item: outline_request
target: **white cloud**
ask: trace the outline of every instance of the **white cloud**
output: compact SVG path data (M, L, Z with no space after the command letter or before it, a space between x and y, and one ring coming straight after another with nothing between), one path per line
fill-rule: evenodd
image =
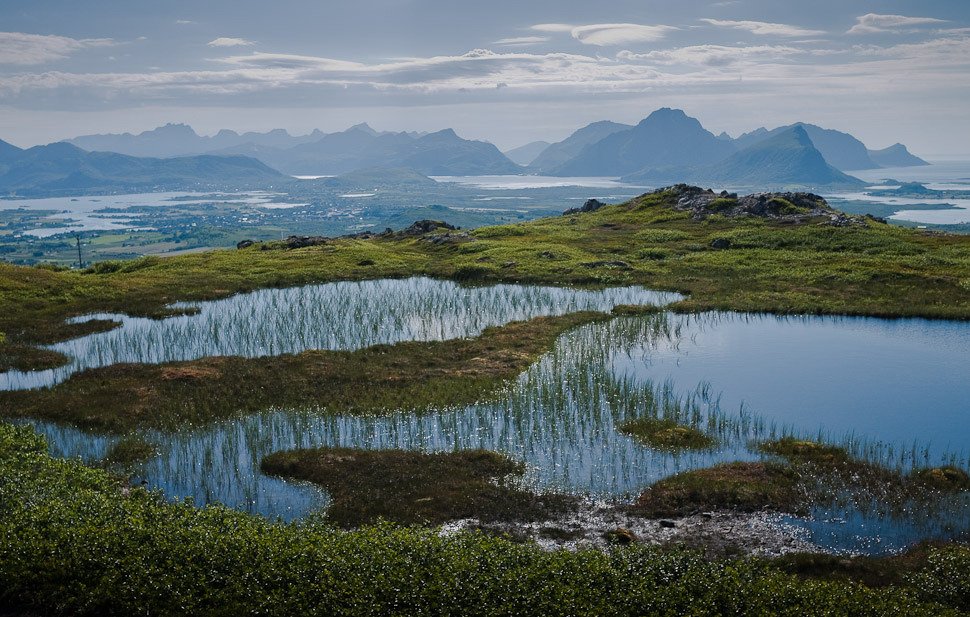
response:
M850 34L862 34L892 32L898 32L905 28L917 26L945 23L945 20L926 17L910 17L906 16L870 13L856 18L858 23L846 32Z
M670 32L679 29L675 27L664 25L649 25L626 23L614 23L579 25L574 25L558 23L535 24L530 28L536 31L553 33L567 32L576 40L584 44L598 46L610 46L642 42L654 42L662 39Z
M663 39L671 31L678 29L674 27L663 25L644 25L624 23L617 24L595 24L575 27L571 32L573 38L585 44L600 46L607 46L641 42L651 42Z
M221 37L207 43L208 46L213 47L226 47L249 46L254 45L254 42L243 38L225 37Z
M806 29L791 25L767 22L755 21L745 21L723 20L707 18L702 18L701 21L715 26L748 31L754 34L793 37L816 36L826 34L826 31Z
M650 62L665 65L691 65L713 67L726 67L743 62L766 61L778 61L794 56L809 53L804 50L786 46L760 46L738 47L715 45L698 45L666 50L657 50L639 54L624 50L616 55L618 59L628 61Z
M570 32L576 27L572 25L559 23L545 23L543 24L536 24L531 27L532 30L543 32Z
M503 38L493 42L494 45L515 46L524 46L537 44L549 41L549 37L539 36L526 36L522 37Z
M66 58L76 52L87 48L111 46L117 44L111 39L75 39L67 37L51 35L42 35L14 32L0 32L0 64L25 65L36 65Z

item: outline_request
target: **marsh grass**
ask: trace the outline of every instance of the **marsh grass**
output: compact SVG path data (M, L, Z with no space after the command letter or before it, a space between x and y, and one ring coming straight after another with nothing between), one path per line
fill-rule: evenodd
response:
M680 450L700 450L713 448L717 443L715 439L699 430L690 426L681 425L672 420L651 418L639 418L626 421L620 425L619 430L624 433L632 436L638 441L650 447L663 450L675 451Z
M0 400L7 416L34 417L73 424L84 429L123 433L135 428L173 429L189 426L203 426L219 420L282 406L297 409L315 409L325 413L377 414L403 410L418 412L434 407L465 406L494 394L551 347L561 333L582 324L611 318L606 313L580 312L558 317L539 318L486 329L478 338L427 342L403 342L392 345L377 345L356 351L315 351L261 358L222 357L163 364L122 364L84 371L50 389L0 392Z
M416 524L434 525L460 519L475 518L484 523L545 520L573 509L578 498L565 495L539 495L514 486L511 479L524 473L524 465L498 453L481 450L428 453L400 450L363 450L348 448L318 448L274 453L264 458L260 467L265 473L312 482L326 489L332 500L325 513L326 519L342 527L352 528L385 520L407 525Z
M37 371L56 368L69 363L70 359L62 353L45 348L19 344L6 344L0 341L0 372L13 370L22 371Z
M778 511L795 512L801 509L802 501L797 482L798 476L790 467L774 463L758 462L735 462L684 472L659 481L644 491L629 510L634 513L650 518L678 517L705 512L723 510L742 512L751 512L769 509Z
M116 465L127 467L146 461L157 453L157 446L143 437L136 434L132 434L123 437L114 443L107 451L104 462L110 465Z

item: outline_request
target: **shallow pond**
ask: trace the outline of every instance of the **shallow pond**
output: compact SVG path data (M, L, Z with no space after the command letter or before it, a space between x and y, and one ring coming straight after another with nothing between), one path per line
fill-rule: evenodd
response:
M281 409L199 430L170 435L150 432L145 436L161 445L161 454L138 468L139 477L173 497L192 496L197 503L219 502L251 512L292 520L326 505L326 495L312 487L265 476L258 471L260 459L269 452L297 447L334 446L436 450L479 447L503 451L528 463L527 486L601 496L632 496L654 481L678 472L731 460L753 460L761 457L749 449L751 441L789 432L844 444L860 455L900 469L950 462L967 467L970 385L965 351L970 348L970 322L818 317L784 317L722 313L675 315L666 313L586 325L563 335L554 347L491 401L422 415L398 414L385 417L321 417L310 412ZM890 512L878 503L849 503L817 509L811 519L795 519L819 545L854 552L878 553L897 550L921 539L965 537L970 528L970 509L964 496L942 503L937 511ZM713 451L673 454L644 447L616 430L625 419L654 414L674 416L680 421L695 422L721 440ZM33 423L50 438L56 455L102 458L112 440L44 423ZM425 326L401 330L407 319L391 320L406 336L447 337L440 315L430 332ZM383 340L382 330L364 326L354 340ZM355 325L345 324L350 330L330 334L332 345L346 344ZM397 305L384 302L372 310L392 314ZM559 290L574 301L586 292ZM355 288L387 291L383 284ZM453 316L455 309L425 308ZM611 302L629 303L628 296L615 296ZM495 287L479 289L478 293L496 293ZM412 281L407 285L438 285Z
M67 366L47 371L0 373L0 390L46 387L62 381L79 370L121 363L159 363L228 355L255 357L295 353L311 349L352 350L374 345L408 341L430 341L476 336L486 328L542 316L560 315L580 311L608 312L617 305L665 305L682 297L678 294L652 291L639 287L610 288L595 290L519 285L503 285L468 287L447 281L415 278L332 283L280 289L264 289L211 302L181 303L172 306L194 311L190 314L158 320L113 314L91 314L83 319L106 319L121 322L120 328L59 343L48 347L72 358Z

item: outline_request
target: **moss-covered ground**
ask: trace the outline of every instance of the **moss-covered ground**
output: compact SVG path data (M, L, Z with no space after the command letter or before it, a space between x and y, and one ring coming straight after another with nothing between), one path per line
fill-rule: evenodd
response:
M712 448L717 443L715 439L697 428L680 424L670 419L645 417L626 421L619 427L620 431L633 437L639 442L649 447L662 450L676 451L683 450L699 450Z
M384 520L402 524L439 524L473 517L485 523L513 521L547 520L570 509L577 498L564 495L538 495L514 486L510 481L524 472L524 465L498 453L481 450L429 453L401 450L363 450L347 448L320 448L273 453L264 459L261 466L264 472L293 479L310 481L326 489L332 500L326 510L326 518L341 527L354 528Z

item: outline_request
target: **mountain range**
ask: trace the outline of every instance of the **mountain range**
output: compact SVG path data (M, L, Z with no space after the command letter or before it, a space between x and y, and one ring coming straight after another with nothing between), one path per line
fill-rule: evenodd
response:
M624 182L662 184L681 182L719 186L775 186L856 187L864 185L862 181L840 171L828 163L811 138L806 126L798 124L780 131L774 131L771 136L753 143L722 160L711 164L686 167L669 166L660 168L649 168L622 178Z
M318 140L326 134L318 130L304 136L293 136L283 129L276 129L264 133L248 132L240 134L231 130L223 129L213 136L200 136L188 125L171 123L154 129L137 134L126 133L120 134L100 134L80 136L66 141L84 150L93 151L113 152L132 156L165 158L203 154L209 154L219 150L240 147L249 144L260 147L283 149Z
M211 137L199 136L191 127L181 124L171 124L138 134L89 135L75 138L67 142L86 150L113 152L135 156L169 157L202 154L253 157L280 171L295 175L336 175L359 169L381 167L410 168L427 175L521 174L522 168L510 160L491 143L462 139L451 128L429 134L413 132L377 132L366 124L358 124L342 132L326 134L317 130L307 135L293 136L281 129L260 133L239 133L223 130Z
M201 136L185 124L170 124L138 134L85 135L65 142L23 150L0 140L0 191L8 193L86 191L197 185L253 185L295 175L340 175L363 170L395 169L430 176L529 174L620 177L631 182L654 184L664 181L726 184L732 186L855 186L859 181L844 173L851 170L927 164L898 143L883 150L871 150L850 134L801 122L772 129L760 128L733 138L725 133L715 135L681 110L666 108L656 110L634 126L604 120L584 126L559 143L533 142L504 154L490 142L462 139L451 128L431 133L377 131L363 123L328 135L318 130L297 137L281 129L260 133L223 130L212 136Z
M201 155L188 157L158 158L136 157L109 152L89 152L65 142L33 147L25 150L0 141L0 194L39 195L178 189L264 187L268 184L288 180L285 176L253 158Z

